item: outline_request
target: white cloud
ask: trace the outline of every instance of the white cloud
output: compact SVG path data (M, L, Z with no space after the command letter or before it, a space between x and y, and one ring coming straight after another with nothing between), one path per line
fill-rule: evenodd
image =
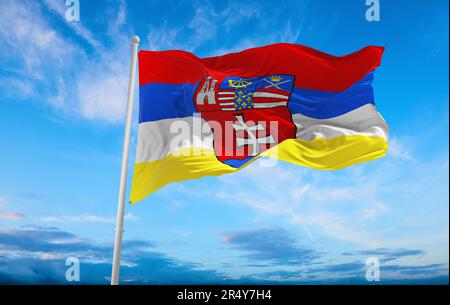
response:
M161 25L152 27L147 36L147 42L145 45L151 50L165 50L180 49L192 52L202 45L206 44L211 40L216 37L219 25L217 21L221 18L210 4L204 4L195 8L195 13L186 28L178 27L170 27L165 20Z
M302 187L294 189L291 194L294 199L297 200L301 199L310 189L311 185L307 184Z
M195 15L187 27L193 31L191 43L194 49L200 44L215 37L217 32L217 23L214 21L218 15L215 11L212 5L204 5L195 8Z
M342 240L351 242L368 247L374 247L378 244L368 237L368 235L360 230L355 230L345 217L324 211L318 211L320 212L306 213L297 213L291 216L291 220L293 223L300 224L319 229L320 231L328 236L338 240Z
M153 26L147 36L147 42L146 47L152 50L157 50L180 49L187 51L194 52L201 47L208 46L211 42L222 36L235 26L238 27L245 21L250 20L258 24L264 23L263 12L257 3L248 4L235 2L229 2L228 6L221 11L217 10L211 3L207 3L195 4L192 7L194 15L185 28L180 26L174 27L169 26L167 20L158 26ZM207 55L217 55L242 50L260 45L250 38L246 38L234 47L226 47L208 51Z
M129 76L130 54L131 56L130 38L118 30L126 21L126 10L125 3L121 0L117 15L118 23L110 23L108 27L114 45L108 49L101 47L96 47L96 54L87 59L82 60L74 63L74 68L77 72L76 76L69 84L65 84L70 90L64 90L57 96L58 100L75 99L74 109L78 114L87 119L114 123L122 121L125 115ZM74 92L73 96L67 95L67 92Z
M65 258L64 255L63 255L59 253L51 253L45 252L41 254L40 259L45 261L46 260L57 260Z
M76 90L79 103L78 107L83 117L94 120L102 120L108 122L117 122L122 120L125 115L127 91L128 87L129 70L127 63L125 52L130 51L124 48L120 48L123 52L117 51L111 54L103 54L98 63L94 63L89 67L83 70L77 81Z
M257 20L261 22L263 21L264 14L258 3L254 2L250 4L241 2L230 2L228 8L221 13L221 14L225 19L223 23L224 28L229 28L235 25L240 23L245 20L252 19Z
M52 216L40 217L40 221L48 223L64 223L68 222L85 223L115 223L116 219L115 217L107 217L95 215L83 214L84 215L62 216ZM136 221L140 219L132 213L127 213L124 217L125 220L132 221Z
M180 29L172 28L168 28L166 24L158 28L152 28L147 36L147 40L146 44L149 49L157 51L158 50L186 49L182 45L179 41L181 32Z
M388 153L391 157L399 159L403 159L409 161L415 161L415 159L412 155L411 153L411 149L406 148L405 146L407 145L395 138L392 138L389 142L389 148Z
M13 73L23 74L26 78L43 79L45 74L43 68L47 63L51 62L54 67L61 68L65 62L71 59L78 50L64 39L59 33L50 27L44 19L39 4L34 2L21 2L10 0L4 0L0 12L0 43L2 46L0 52L3 68Z
M10 70L10 76L1 79L0 86L4 91L5 95L13 98L17 97L24 100L33 99L47 104L63 114L80 116L84 118L112 123L121 121L125 114L126 101L129 73L130 49L130 39L121 32L115 33L113 39L114 45L106 50L101 43L94 38L92 32L80 22L66 22L67 26L73 30L75 34L93 46L94 52L88 57L81 45L69 40L52 27L50 21L51 15L44 15L42 6L37 2L25 2L6 0L2 5L0 12L0 42L2 46L0 53L2 60L2 68L6 71ZM47 7L59 18L64 18L65 7L64 1L44 0ZM125 3L121 0L117 17L119 21L116 25L116 31L122 25L126 23L126 12Z
M112 17L109 18L108 31L109 36L113 38L117 37L121 35L121 30L124 25L126 25L127 19L127 12L126 1L124 0L119 0L118 7L119 8L115 7L113 12L111 13Z
M58 16L64 20L66 25L72 29L75 33L89 43L92 47L97 48L101 48L102 44L94 38L93 34L90 30L83 26L83 22L71 22L66 20L65 17L66 11L69 7L65 5L65 1L55 0L44 0L45 5ZM80 5L80 11L81 9L81 3Z

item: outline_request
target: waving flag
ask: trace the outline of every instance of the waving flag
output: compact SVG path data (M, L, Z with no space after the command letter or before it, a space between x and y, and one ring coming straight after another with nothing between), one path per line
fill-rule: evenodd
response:
M347 56L335 57L304 46L289 44L275 44L216 57L200 58L185 51L140 51L139 57L140 109L137 150L131 195L131 203L140 200L168 183L235 172L261 156L277 159L321 170L334 170L383 156L387 150L388 127L375 108L372 84L375 70L380 63L383 51L382 47L368 47Z

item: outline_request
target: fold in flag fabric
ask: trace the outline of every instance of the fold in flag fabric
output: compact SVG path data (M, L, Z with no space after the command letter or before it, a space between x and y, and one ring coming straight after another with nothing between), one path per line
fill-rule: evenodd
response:
M305 46L281 43L251 49L216 57L200 58L190 53L178 50L164 51L139 51L139 66L140 102L137 149L130 201L136 203L168 183L235 172L260 157L272 158L320 170L336 170L358 163L375 159L385 155L388 145L388 126L375 108L372 84L375 70L380 64L383 51L382 47L369 46L349 55L338 57L326 54Z

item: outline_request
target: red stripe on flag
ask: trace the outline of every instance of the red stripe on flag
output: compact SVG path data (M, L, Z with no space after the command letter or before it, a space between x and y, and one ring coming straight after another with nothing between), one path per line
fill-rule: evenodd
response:
M203 81L207 76L211 76L221 82L226 76L236 76L247 78L276 74L286 74L295 76L295 87L326 91L343 91L380 65L382 54L385 48L373 46L366 47L354 53L339 57L330 55L305 46L284 43L280 43L246 50L221 56L206 58L200 58L188 52L175 50L169 51L139 51L139 75L140 85L152 83L182 84L187 83L194 84Z

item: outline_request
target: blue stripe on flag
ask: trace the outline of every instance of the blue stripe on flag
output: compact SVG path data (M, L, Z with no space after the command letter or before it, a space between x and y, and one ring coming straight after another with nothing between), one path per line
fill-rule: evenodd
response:
M317 119L326 119L338 116L346 113L369 103L374 104L374 98L373 89L371 85L373 81L373 72L371 72L362 79L346 90L341 92L329 92L305 89L295 88L290 98L288 106L292 114L299 113L306 116Z
M321 119L327 119L341 115L360 107L368 103L374 103L373 89L371 85L373 80L373 72L370 72L368 75L343 92L329 92L298 88L294 88L289 101L288 106L292 114L299 113L312 118ZM140 86L140 108L139 123L164 119L188 117L197 112L194 103L194 95L198 84L164 84L153 83Z
M180 85L168 84L153 83L140 86L139 123L150 121L155 121L163 119L180 118L192 116L196 111L194 103L194 95L198 84L184 84Z

